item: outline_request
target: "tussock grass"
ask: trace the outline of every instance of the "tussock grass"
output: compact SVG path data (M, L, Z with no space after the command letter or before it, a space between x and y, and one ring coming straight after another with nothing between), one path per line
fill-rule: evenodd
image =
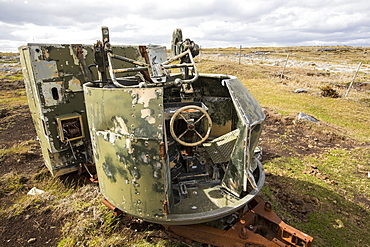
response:
M205 60L198 63L201 72L228 74L237 76L251 92L261 105L285 116L296 116L300 111L310 115L320 120L319 130L328 127L329 131L362 142L362 146L352 149L340 149L324 150L319 154L315 154L304 157L282 157L274 158L264 163L265 169L272 174L265 185L261 194L266 200L271 201L275 212L287 223L313 236L315 246L369 246L370 238L368 231L370 227L370 191L368 173L370 169L370 146L370 130L368 126L370 122L369 106L370 92L365 90L351 90L349 97L343 97L354 73L348 71L322 74L317 69L309 67L287 67L285 73L286 77L280 79L283 63L277 65L267 65L261 61L245 62L239 65L235 57L238 49L225 49L226 56L212 57L206 55L223 52L219 49L203 52ZM364 52L368 52L367 48L359 49L344 47L332 47L327 50L319 47L302 47L293 49L285 48L285 52L274 48L243 48L242 53L247 54L257 50L276 53L269 56L285 59L287 53L293 53L290 59L315 63L329 62L334 66L344 63L349 64L354 70ZM339 92L339 98L322 97L320 87L330 86ZM369 74L366 72L361 72L356 81L369 82ZM309 93L296 94L292 92L298 88L305 88ZM281 133L282 141L286 133ZM311 128L315 129L316 124L312 124ZM230 56L234 56L234 60L230 61ZM282 51L286 54L277 54ZM366 69L368 61L364 64Z
M264 187L264 195L270 200L274 202L274 207L278 215L297 228L315 237L315 246L367 246L370 241L370 236L368 232L370 225L369 219L370 215L370 191L367 174L370 149L369 147L350 150L338 150L332 151L322 154L318 157L305 157L299 160L296 158L283 158L275 159L270 162L264 163L265 169L273 173L281 183L286 185L286 190L292 191L293 197L304 199L305 195L309 195L309 198L316 198L318 202L304 201L304 207L307 206L311 208L308 218L305 222L291 215L290 208L280 204L278 198L271 193L271 184Z
M0 149L0 162L5 156L14 155L24 155L29 153L33 151L32 150L38 147L38 142L35 140L28 140L23 142L14 144L12 147L5 149Z

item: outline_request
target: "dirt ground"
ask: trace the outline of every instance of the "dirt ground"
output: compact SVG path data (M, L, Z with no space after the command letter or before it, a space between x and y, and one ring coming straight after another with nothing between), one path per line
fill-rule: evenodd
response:
M324 123L318 124L306 121L299 120L295 117L284 117L267 109L265 110L266 120L261 138L260 144L263 150L263 161L268 161L275 158L284 157L302 157L309 156L319 158L321 154L330 150L341 149L345 149L350 150L365 145L347 137L339 135L335 129ZM278 199L280 204L292 215L303 222L307 222L309 213L319 210L322 206L318 198L312 197L301 193L284 178L275 175L266 170L266 182L276 198ZM308 173L329 184L335 185L336 181L319 172L317 168L313 166ZM284 216L279 216L285 221ZM283 147L289 146L288 149Z
M265 108L266 120L264 129L261 139L261 144L263 151L263 160L267 161L277 157L297 157L311 155L318 155L326 150L339 148L351 149L361 145L345 136L341 136L330 130L330 125L325 128L320 128L310 122L298 121L295 116L285 117ZM25 141L30 141L31 149L24 153L6 155L0 162L0 174L15 172L24 176L23 183L27 185L27 175L34 174L45 168L36 136L28 106L24 105L10 110L5 109L1 110L0 119L0 149L8 148ZM60 240L62 223L53 219L51 210L41 211L30 209L19 215L8 218L0 223L0 246L9 246L56 246ZM291 214L305 221L307 213L313 208L296 207L308 200L316 202L314 198L300 197L283 184L278 177L271 174L267 171L266 183L272 185L273 191L282 204L286 206ZM126 234L135 234L139 230L149 229L154 230L151 237L156 238L165 237L161 226L148 223L141 223L129 216L124 216L121 220L122 227L135 228L137 231L126 232ZM14 82L2 80L0 91L19 90L24 90L23 81ZM14 202L14 195L6 195L0 194L0 207L10 207ZM281 148L285 143L294 148L287 149Z

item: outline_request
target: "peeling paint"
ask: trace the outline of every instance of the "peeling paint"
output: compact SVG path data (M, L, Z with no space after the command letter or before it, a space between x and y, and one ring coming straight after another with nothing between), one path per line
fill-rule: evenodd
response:
M123 135L129 135L128 127L127 126L124 119L122 117L114 116L114 118L112 119L114 126L114 127L110 130L116 132Z
M88 52L84 47L82 50L82 52L84 59L86 59Z
M143 118L150 124L155 124L156 120L152 115L151 117L152 110L150 109L142 109L141 112L141 118Z
M71 80L68 81L68 85L69 85L68 89L74 92L81 91L83 90L81 81L75 77L73 76Z
M156 91L154 90L147 90L143 89L145 90L135 90L136 95L133 97L133 101L132 103L133 105L138 104L142 104L145 106L143 107L148 107L151 99L157 99L158 97L158 95Z
M149 155L143 152L142 151L141 158L143 162L143 163L148 164L149 162Z
M38 78L46 79L55 78L59 76L57 68L57 64L56 61L37 61L39 62L35 62L35 71L37 75Z
M97 131L96 134L99 135L103 136L103 138L104 140L113 144L115 143L116 139L120 138L119 137L119 135L113 132L107 131Z
M161 172L162 164L160 162L156 161L154 161L153 163L152 161L152 166L154 171L153 173L153 177L157 179L161 178Z
M60 82L44 82L42 85L42 93L44 98L44 102L46 106L50 106L59 104L63 101L62 82L58 81Z
M134 152L134 148L133 150L131 143L132 145L131 139L127 138L126 141L126 147L128 151L129 154L132 154Z

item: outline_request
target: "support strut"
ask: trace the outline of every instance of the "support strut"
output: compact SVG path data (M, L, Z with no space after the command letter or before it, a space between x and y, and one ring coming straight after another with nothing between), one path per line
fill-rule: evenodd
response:
M181 240L185 242L189 242L189 240L217 246L234 247L257 246L285 247L289 246L312 247L313 238L302 232L286 224L272 211L271 204L262 200L261 198L256 197L249 203L250 209L244 213L243 213L238 222L226 230L219 229L202 224L190 225L164 225L170 236Z

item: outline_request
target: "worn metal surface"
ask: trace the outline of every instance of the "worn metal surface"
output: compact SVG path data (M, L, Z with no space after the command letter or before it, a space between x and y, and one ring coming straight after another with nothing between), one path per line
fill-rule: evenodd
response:
M222 75L201 75L188 93L183 93L174 85L143 88L133 87L120 88L103 86L91 83L84 85L86 107L94 154L101 190L106 199L116 207L128 213L152 222L178 225L199 223L221 218L241 208L253 198L263 186L264 176L262 164L257 161L252 171L257 179L254 187L249 184L248 191L244 197L229 184L221 185L222 176L218 171L223 166L238 184L242 184L245 164L249 150L257 144L258 138L246 144L245 140L250 138L250 126L243 123L251 120L252 116L261 121L265 117L253 100L248 106L258 112L259 116L252 115L246 116L238 113L234 101L223 79L231 79L231 83L239 85L240 81L234 77ZM195 105L203 104L215 124L212 128L212 139L235 133L231 145L224 153L221 162L212 161L213 151L206 150L200 143L190 148L181 144L172 145L173 140L169 130L169 121L181 121L173 116L186 105L195 118L194 123L198 122L194 111ZM182 166L180 173L173 173L178 164ZM172 155L175 151L184 153L176 156L174 162ZM227 113L219 110L220 107L231 110ZM213 141L208 141L203 144L206 146ZM180 123L174 128L182 128ZM242 143L241 147L236 146L236 143ZM198 168L202 163L205 168ZM243 128L249 131L240 132ZM181 134L187 131L179 130ZM182 195L176 197L176 192ZM199 117L205 121L206 117ZM188 97L185 102L181 100ZM235 159L234 163L228 162Z
M58 176L69 173L78 169L81 164L94 162L92 154L83 94L83 84L89 81L98 79L98 74L96 69L88 69L89 65L94 65L95 54L93 45L65 44L61 45L57 44L28 44L19 48L22 67L29 105L33 120L40 143L45 163L48 168L53 175ZM139 47L135 46L113 46L112 49L116 54L123 56L127 56L143 61ZM132 67L135 65L122 61L115 61L116 66ZM79 121L74 124L69 120L70 114L74 115ZM118 73L118 76L129 75L135 75L132 73ZM65 139L69 136L73 136L73 138Z
M93 162L92 160L89 137L84 130L87 130L87 123L83 98L82 85L86 79L83 73L83 65L87 62L92 61L91 48L87 46L75 45L52 45L30 44L19 48L22 66L28 99L29 104L36 131L40 141L42 150L46 165L53 175L58 176L76 170L81 163L89 163ZM72 113L75 119L71 120ZM80 56L79 52L85 56Z
M256 167L256 159L254 156L254 151L258 144L260 134L262 130L262 126L265 116L260 106L256 100L240 81L235 77L231 77L231 79L222 81L227 87L229 91L240 121L238 123L240 131L240 135L244 138L239 138L236 144L235 155L232 156L230 165L223 180L223 185L231 189L235 194L239 194L243 191L247 191L248 181L253 188L253 189L257 188L257 184L253 176L253 172Z
M163 138L163 116L162 112L163 98L163 90L159 88L104 88L94 87L91 83L84 86L85 92L85 98L91 136L93 145L100 188L107 200L120 209L133 215L150 220L161 220L164 216L164 203L167 199L166 192L165 173L169 171L160 155L160 144Z

